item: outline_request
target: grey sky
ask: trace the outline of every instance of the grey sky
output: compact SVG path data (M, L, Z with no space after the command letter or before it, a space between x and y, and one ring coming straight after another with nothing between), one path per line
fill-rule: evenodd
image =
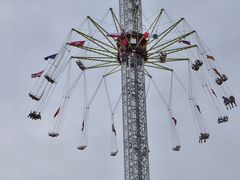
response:
M41 121L35 122L26 118L31 108L31 102L27 95L33 84L33 80L29 78L30 74L44 67L43 57L55 52L59 47L71 28L78 26L85 17L89 15L100 19L109 7L113 7L117 13L118 5L118 0L104 0L100 1L92 0L85 1L79 0L40 0L0 0L0 41L1 68L0 75L1 88L0 115L0 179L7 180L63 180L67 179L74 180L82 179L93 180L97 179L112 180L123 180L123 174L122 125L120 116L117 123L119 148L119 154L114 158L109 156L110 145L108 108L101 113L101 98L97 98L94 107L95 115L91 115L89 146L85 152L79 152L76 147L81 118L81 110L76 114L78 109L77 98L71 103L66 120L64 124L63 134L59 139L53 140L48 137L47 133L52 119L48 117ZM151 102L152 114L148 114L150 154L150 175L152 180L162 179L169 180L203 180L230 180L237 179L240 175L240 159L239 155L240 149L240 112L236 109L230 112L231 121L227 124L220 126L212 120L208 123L212 139L206 144L198 145L194 125L191 120L191 115L181 114L184 122L180 124L180 134L183 150L178 153L171 152L168 124L165 120L167 116L158 112L159 102ZM200 35L217 58L220 65L230 78L229 85L237 99L240 99L240 92L238 67L240 66L239 57L240 2L236 0L204 0L200 1L194 0L143 0L143 6L144 16L149 17L162 8L166 9L169 15L174 18L185 17L189 23ZM46 112L51 116L51 112ZM186 110L177 110L181 112Z

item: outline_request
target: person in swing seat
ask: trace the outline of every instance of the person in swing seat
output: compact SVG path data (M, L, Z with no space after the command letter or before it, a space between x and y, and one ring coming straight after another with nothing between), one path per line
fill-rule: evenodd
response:
M230 96L229 99L229 101L233 109L234 105L237 107L236 100L235 102L235 97L234 96Z
M230 102L228 98L224 96L222 96L224 102L224 106L225 104L227 111L229 106L230 110L232 108L230 104Z

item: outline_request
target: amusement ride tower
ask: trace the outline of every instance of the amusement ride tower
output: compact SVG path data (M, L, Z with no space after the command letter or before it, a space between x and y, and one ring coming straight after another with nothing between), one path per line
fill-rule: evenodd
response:
M149 180L149 169L148 144L147 127L146 104L145 81L145 75L144 62L147 56L146 47L139 41L143 39L142 24L142 7L141 0L119 0L120 12L120 23L122 28L122 32L126 36L133 36L131 44L131 48L119 49L119 57L121 62L122 86L122 101L123 117L124 161L125 180Z

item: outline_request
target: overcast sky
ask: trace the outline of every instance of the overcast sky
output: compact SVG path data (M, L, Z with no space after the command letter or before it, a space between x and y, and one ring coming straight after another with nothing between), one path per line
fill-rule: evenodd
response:
M122 130L122 121L120 116L117 123L119 147L119 154L113 158L109 156L109 123L108 115L103 114L101 100L96 100L95 107L96 114L91 116L89 140L89 147L83 152L76 150L76 144L82 115L76 111L78 107L77 100L70 105L62 136L55 140L50 139L47 134L52 118L48 117L38 122L27 119L27 115L31 109L32 102L27 95L33 84L30 74L44 67L43 57L55 52L60 46L70 29L79 25L87 15L100 19L111 6L118 12L118 0L90 0L86 1L80 0L0 0L0 58L1 63L0 80L1 84L0 105L0 179L5 180L77 180L81 179L94 180L98 179L111 180L124 180L123 171ZM212 120L208 123L212 138L207 144L199 145L194 130L194 125L191 121L191 115L183 115L179 118L186 118L184 123L180 123L180 134L183 150L178 153L171 151L168 124L163 120L168 117L160 114L157 118L158 107L152 106L154 114L148 114L149 128L150 162L150 175L152 180L174 180L178 179L185 180L232 180L240 178L240 114L238 108L229 113L231 118L230 122L221 126ZM237 99L240 99L239 75L238 70L240 65L239 58L240 47L239 43L240 39L239 31L240 27L240 2L236 0L201 0L144 0L143 5L144 16L149 17L163 7L173 18L185 17L191 26L196 30L213 52L219 63L229 77L229 85ZM180 107L177 111L186 111ZM51 117L53 112L48 112ZM105 108L104 112L109 112ZM160 104L155 102L151 104Z

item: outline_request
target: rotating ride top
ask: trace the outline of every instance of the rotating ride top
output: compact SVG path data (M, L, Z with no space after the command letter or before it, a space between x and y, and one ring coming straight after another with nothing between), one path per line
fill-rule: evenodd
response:
M31 77L37 79L35 84L29 94L29 96L34 102L33 107L28 117L34 120L44 119L42 116L54 92L61 82L64 75L66 78L64 84L63 93L59 106L53 116L52 126L49 131L48 135L54 138L60 135L63 122L67 107L70 99L79 82L83 78L83 86L84 111L80 130L81 134L77 148L80 150L86 149L88 140L88 122L90 109L99 90L104 85L109 106L111 123L111 141L112 146L110 155L114 156L118 154L117 138L116 140L117 132L115 126L115 114L122 100L124 160L125 170L125 179L149 179L149 160L148 156L149 152L147 132L146 100L149 88L153 87L158 94L168 113L172 139L172 151L180 151L181 146L177 131L178 118L174 115L174 110L172 106L174 88L172 83L176 80L186 93L197 127L199 143L204 143L210 138L210 134L207 128L206 121L206 115L202 110L195 91L197 83L201 85L202 89L206 96L219 124L229 121L226 111L237 106L235 99L230 90L227 84L228 78L218 64L210 49L204 44L195 30L192 30L184 18L176 20L171 19L164 9L161 9L152 20L146 20L145 24L142 23L142 15L141 0L131 1L120 0L120 18L119 20L111 7L104 18L100 20L87 16L80 27L72 29L67 38L58 52L45 58L48 63L45 69L31 75ZM107 81L113 74L116 74L121 71L122 86L122 90L116 103L113 105ZM95 90L89 99L87 85L87 73L90 74L91 70L104 68L104 72ZM170 76L169 81L170 86L169 91L169 97L164 96L154 78L155 72L168 72ZM182 77L177 72L179 64L186 65L186 76ZM77 68L72 67L73 62L76 62ZM145 76L147 83L147 87L145 84ZM180 74L184 74L183 69ZM76 76L73 81L72 76Z

